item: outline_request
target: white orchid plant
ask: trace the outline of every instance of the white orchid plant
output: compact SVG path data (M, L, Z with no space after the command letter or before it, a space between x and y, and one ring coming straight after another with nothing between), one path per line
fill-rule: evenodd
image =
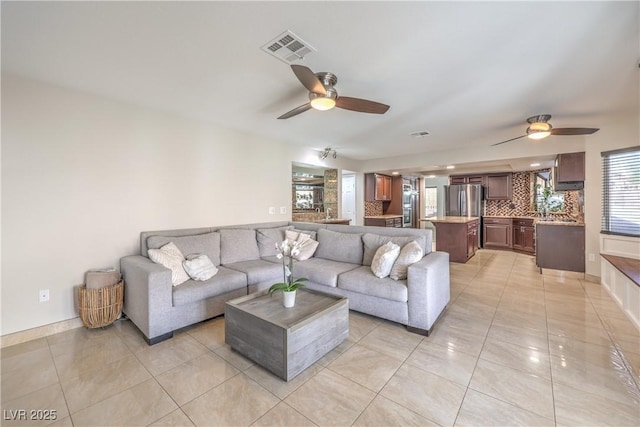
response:
M275 246L278 252L276 256L277 258L282 260L284 282L282 282L273 284L269 289L269 293L272 294L276 291L290 292L305 286L303 282L309 280L306 278L299 278L294 280L293 275L293 263L294 257L300 253L300 243L289 239L286 239L280 243L276 243Z

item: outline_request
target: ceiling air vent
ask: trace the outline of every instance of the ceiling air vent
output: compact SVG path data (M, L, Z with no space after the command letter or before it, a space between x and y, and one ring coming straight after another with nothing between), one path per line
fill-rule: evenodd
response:
M427 131L419 131L415 132L412 132L410 135L417 138L423 137L429 135L429 132Z
M271 55L288 64L291 64L301 59L306 55L317 50L292 32L288 30L261 47L263 51Z

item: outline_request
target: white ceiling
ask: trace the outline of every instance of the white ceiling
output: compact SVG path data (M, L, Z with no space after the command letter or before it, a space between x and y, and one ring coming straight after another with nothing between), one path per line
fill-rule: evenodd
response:
M338 148L341 156L362 160L492 144L525 133L527 116L550 113L554 127L599 127L593 118L637 108L638 93L628 89L637 85L639 54L639 2L129 2L2 2L2 71L166 111L300 146L322 149L326 146ZM287 29L294 32L318 50L300 62L315 71L331 71L338 76L337 90L342 95L372 99L392 106L385 115L371 115L336 109L325 112L309 111L288 120L275 120L279 115L307 101L307 93L286 64L262 52L259 47ZM421 138L409 137L410 132L427 130L431 135Z

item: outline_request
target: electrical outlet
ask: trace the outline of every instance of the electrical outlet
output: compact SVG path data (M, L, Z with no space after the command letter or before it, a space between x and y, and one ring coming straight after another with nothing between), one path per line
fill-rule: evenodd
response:
M287 209L286 206L281 206L280 209L280 214L285 214L287 213Z
M40 290L39 293L39 302L45 302L49 301L49 290L47 289L45 290Z
M593 253L589 253L588 255L588 259L590 262L594 262L595 260L595 255Z
M274 207L269 207L268 211L269 215L275 215L276 211L276 208Z

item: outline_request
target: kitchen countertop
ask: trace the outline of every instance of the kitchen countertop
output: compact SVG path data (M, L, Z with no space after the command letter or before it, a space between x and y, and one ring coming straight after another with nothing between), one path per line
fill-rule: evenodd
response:
M400 214L387 214L385 215L366 216L363 218L368 219L385 219L398 218L403 216Z
M454 216L441 216L434 218L428 218L420 219L420 221L426 221L434 223L460 223L462 224L470 222L481 219L478 217Z
M543 220L539 217L523 216L501 216L495 215L491 216L487 215L482 218L502 219L500 218L521 219L526 219L533 220L534 224L560 225L573 226L584 226L584 223L575 221L551 220Z
M566 226L577 226L584 227L584 223L579 222L557 221L546 221L538 219L535 219L534 223L536 224L543 225L552 225L557 226L555 225Z
M329 219L326 219L310 221L316 223L330 224L335 223L339 223L350 222L350 219L333 218Z

